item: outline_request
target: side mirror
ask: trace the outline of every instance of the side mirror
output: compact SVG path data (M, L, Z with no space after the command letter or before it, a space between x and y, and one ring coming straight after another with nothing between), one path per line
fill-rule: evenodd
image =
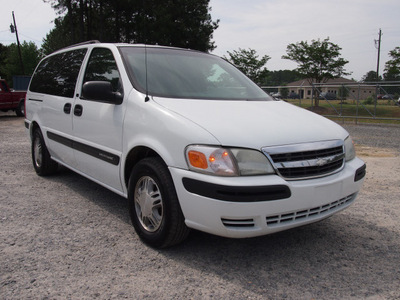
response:
M83 99L90 100L118 105L122 103L123 99L123 95L119 92L113 92L111 83L107 81L90 81L83 84L81 98Z

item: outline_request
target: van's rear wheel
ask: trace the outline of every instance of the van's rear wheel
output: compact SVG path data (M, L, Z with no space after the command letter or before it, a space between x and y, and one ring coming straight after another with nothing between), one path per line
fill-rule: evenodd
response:
M25 115L24 111L25 112L24 100L23 99L19 102L18 106L15 111L17 116L19 117L23 117Z
M146 158L139 162L132 171L128 186L128 196L130 217L135 230L141 239L146 243L154 247L163 248L177 244L183 241L187 236L189 231L184 222L184 217L180 207L173 182L167 167L161 159L157 158Z
M57 170L58 166L57 162L53 161L51 158L45 143L40 129L35 129L32 136L31 152L32 156L32 160L34 168L37 174L41 176L49 175L53 173Z

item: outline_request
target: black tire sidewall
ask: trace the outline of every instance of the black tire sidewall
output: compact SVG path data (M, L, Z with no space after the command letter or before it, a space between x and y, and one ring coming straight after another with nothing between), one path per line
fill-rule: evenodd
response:
M158 248L162 248L170 246L169 240L173 234L174 226L174 222L183 222L183 215L182 215L173 183L172 179L167 168L162 160L158 158L146 158L141 161L133 168L128 185L128 193L129 211L131 220L136 232L143 241L149 245ZM163 203L163 218L160 227L154 232L150 232L145 229L140 222L136 213L134 199L136 183L144 176L149 176L155 181L160 191Z
M41 175L43 168L43 138L40 130L36 129L33 133L32 138L31 152L32 156L32 162L35 170L37 174ZM42 154L41 152L42 157L42 159L41 157L42 162L40 166L37 165L36 160L35 149L35 145L38 143L42 144Z
M24 115L24 100L21 100L18 105L18 106L15 111L17 116L19 117L23 117Z
M38 175L42 176L49 175L55 172L57 169L58 164L54 161L52 160L45 144L43 136L41 130L37 128L33 131L31 147L32 162L35 170ZM37 167L34 146L35 148L36 139L41 145L41 159L42 161L40 166L38 166Z

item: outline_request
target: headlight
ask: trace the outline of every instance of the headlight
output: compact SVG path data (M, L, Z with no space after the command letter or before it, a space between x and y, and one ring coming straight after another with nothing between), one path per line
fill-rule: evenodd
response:
M191 145L186 148L186 159L190 170L206 173L222 176L234 176L257 175L273 174L275 172L265 155L255 150L235 148L226 148L198 145Z
M355 158L356 154L355 151L354 144L351 137L349 136L345 139L344 143L345 153L345 160L348 161L349 161Z

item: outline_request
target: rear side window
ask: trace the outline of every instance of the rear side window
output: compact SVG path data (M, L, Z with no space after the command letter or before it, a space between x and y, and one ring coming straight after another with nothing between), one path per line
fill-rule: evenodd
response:
M6 82L1 82L0 89L1 92L2 90L6 92L8 92L8 89L6 84L4 83Z
M38 67L32 79L30 86L30 91L64 97L73 98L77 79L83 60L88 49L78 49L51 56L43 60Z

